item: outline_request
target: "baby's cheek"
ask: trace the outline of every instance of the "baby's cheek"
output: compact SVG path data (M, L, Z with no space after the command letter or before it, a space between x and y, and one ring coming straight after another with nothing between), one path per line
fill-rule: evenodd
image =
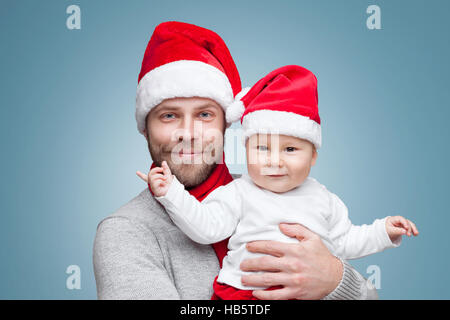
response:
M252 180L255 181L259 181L261 178L261 167L257 165L248 165L248 173Z
M303 183L308 176L309 174L309 170L305 169L307 168L298 167L294 169L296 170L292 170L291 175L291 179L293 184L299 185Z

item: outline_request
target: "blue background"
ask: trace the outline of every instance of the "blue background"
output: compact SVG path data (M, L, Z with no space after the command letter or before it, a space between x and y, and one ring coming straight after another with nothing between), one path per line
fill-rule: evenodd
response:
M377 217L400 214L416 222L421 234L415 239L405 238L401 247L351 262L364 276L369 265L378 265L381 270L380 299L449 299L449 241L446 234L450 224L448 208L449 152L450 49L448 16L450 1L440 1L220 1L2 1L0 5L0 104L1 173L0 272L0 299L95 299L96 295L92 263L92 246L98 222L143 190L145 186L135 175L136 170L146 171L151 162L145 140L137 131L134 116L137 77L144 51L155 25L166 20L177 20L192 23L215 30L227 43L241 74L243 85L251 85L274 68L288 64L299 64L315 72L319 82L319 105L323 127L323 146L312 175L343 199L355 224L370 223ZM66 267L73 264L81 267L81 290L66 290ZM81 30L67 30L66 7L75 3L81 7ZM380 5L382 30L368 30L366 8L372 4ZM245 172L245 165L229 165L233 173Z

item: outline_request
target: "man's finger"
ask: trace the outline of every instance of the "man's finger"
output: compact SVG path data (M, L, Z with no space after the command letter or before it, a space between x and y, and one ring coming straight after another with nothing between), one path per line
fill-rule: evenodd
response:
M280 259L269 255L261 257L256 258L248 259L246 259L240 263L240 268L243 271L251 272L249 271L268 271L270 272L281 271L282 267L282 265Z
M281 285L292 285L292 276L286 273L282 272L266 272L262 273L254 274L250 274L242 276L241 280L242 284L246 286L261 287L269 287Z
M291 288L281 288L283 289L271 290L254 290L252 294L258 299L263 300L285 300L292 299L296 298L294 296Z
M282 257L283 256L288 252L290 248L290 244L280 242L276 241L266 240L256 240L258 241L254 241L247 243L246 247L248 251L256 253L260 253L267 254L278 257Z
M136 172L136 173L138 177L139 177L147 183L148 183L148 176L144 174L139 171Z
M300 241L307 240L317 236L316 234L304 226L300 224L292 224L282 223L281 222L280 227L281 232L288 236L293 238L297 238Z

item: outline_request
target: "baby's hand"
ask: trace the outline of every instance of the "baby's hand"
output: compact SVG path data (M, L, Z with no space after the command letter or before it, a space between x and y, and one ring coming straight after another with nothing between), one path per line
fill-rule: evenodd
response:
M168 190L173 179L170 169L166 161L162 161L162 167L155 167L149 171L148 176L138 171L136 173L141 179L150 184L151 189L154 195L158 197L165 196Z
M414 223L407 219L401 216L391 216L386 219L386 230L392 242L396 242L402 235L406 235L410 237L412 235L417 236L419 233L417 228Z

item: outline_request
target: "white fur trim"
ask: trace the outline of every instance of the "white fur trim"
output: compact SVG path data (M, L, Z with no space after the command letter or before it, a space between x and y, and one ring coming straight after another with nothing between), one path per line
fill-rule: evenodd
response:
M248 92L251 88L247 87L243 89L236 96L233 103L226 109L226 119L228 123L231 123L236 121L240 119L245 110L245 106L241 100Z
M143 134L145 127L145 119L150 110L166 99L180 97L202 97L212 99L222 106L225 111L230 104L234 101L232 87L227 77L223 72L216 68L203 62L187 60L180 60L163 65L154 69L146 74L140 81L137 88L136 105L136 111L135 115L139 132Z
M292 112L269 110L259 110L246 114L242 124L244 132L243 137L245 142L247 138L256 133L277 134L289 135L292 136L307 140L314 144L317 150L321 147L321 126L315 121L309 118Z

